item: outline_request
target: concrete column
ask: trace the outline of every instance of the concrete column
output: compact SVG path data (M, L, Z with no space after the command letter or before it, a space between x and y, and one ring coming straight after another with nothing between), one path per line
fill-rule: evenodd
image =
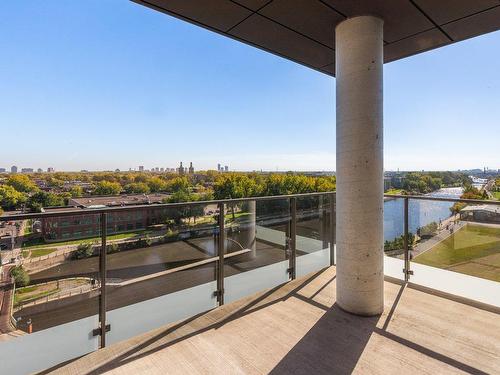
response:
M337 264L337 303L343 309L354 314L371 316L382 313L383 309L383 20L372 16L360 16L343 21L336 28L336 138L337 208L336 212Z

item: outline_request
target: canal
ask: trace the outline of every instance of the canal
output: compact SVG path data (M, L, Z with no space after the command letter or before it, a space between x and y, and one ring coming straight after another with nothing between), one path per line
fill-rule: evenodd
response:
M414 234L418 228L426 225L434 221L438 222L451 216L450 209L454 203L450 202L415 200L409 199L409 231ZM400 199L394 199L386 200L384 204L384 240L391 240L402 235L404 231L404 201L401 197ZM431 197L454 198L460 198L463 188L458 187L452 188L444 188L426 195Z

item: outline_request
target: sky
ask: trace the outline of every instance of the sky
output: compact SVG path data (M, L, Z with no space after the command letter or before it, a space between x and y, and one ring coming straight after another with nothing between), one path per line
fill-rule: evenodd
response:
M0 168L12 166L64 170L122 170L158 167L176 167L180 161L193 162L195 169L215 169L219 162L232 170L305 171L335 171L335 79L313 70L125 0L24 0L0 2ZM384 65L384 162L386 170L451 170L489 167L500 170L500 32L496 32Z

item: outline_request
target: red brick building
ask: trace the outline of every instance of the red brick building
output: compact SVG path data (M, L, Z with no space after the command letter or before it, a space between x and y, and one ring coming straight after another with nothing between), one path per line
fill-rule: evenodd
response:
M41 229L43 238L47 241L56 241L95 237L100 235L100 215L89 212L88 214L69 216L53 217L43 218L41 221ZM131 195L104 197L92 197L71 199L69 202L70 207L58 208L46 208L43 212L66 212L78 209L89 211L93 209L109 207L121 207L139 205L152 205L162 203L165 198L169 198L167 194L146 194L141 195ZM160 209L151 207L134 210L118 210L107 214L107 234L114 234L146 229L148 226L160 223L164 216L164 211Z

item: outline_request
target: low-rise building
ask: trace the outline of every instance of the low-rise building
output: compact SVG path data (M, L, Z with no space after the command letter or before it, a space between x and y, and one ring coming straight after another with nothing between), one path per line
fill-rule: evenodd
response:
M90 211L96 209L110 207L122 207L127 206L150 205L152 206L163 202L170 195L157 193L159 194L152 194L113 196L105 196L76 198L70 199L68 207L45 208L43 211L48 212L65 214L70 211L79 210L85 210L89 213L84 215L46 217L41 220L41 230L43 238L47 241L56 241L95 237L100 235L100 215ZM118 210L107 214L107 234L114 234L146 229L148 226L160 223L164 216L162 210L147 207L145 208L130 210Z
M467 206L460 211L460 219L467 221L473 221L489 223L500 223L500 206L494 205L490 205L487 204L483 205L475 205Z

